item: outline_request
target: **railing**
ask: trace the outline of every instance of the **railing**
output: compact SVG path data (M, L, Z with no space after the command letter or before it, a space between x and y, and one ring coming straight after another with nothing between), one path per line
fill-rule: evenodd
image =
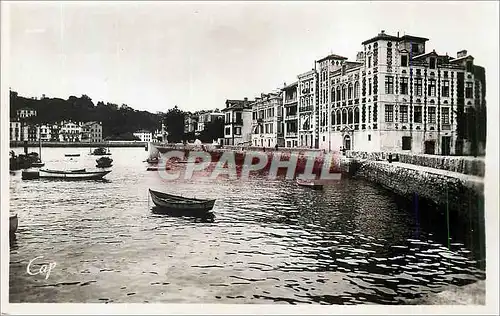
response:
M285 104L293 103L297 102L297 98L292 98L288 99L285 99Z
M297 119L297 114L293 114L289 115L286 115L285 118L287 120Z
M287 137L297 137L298 133L296 132L290 132L286 131L288 132L284 135Z

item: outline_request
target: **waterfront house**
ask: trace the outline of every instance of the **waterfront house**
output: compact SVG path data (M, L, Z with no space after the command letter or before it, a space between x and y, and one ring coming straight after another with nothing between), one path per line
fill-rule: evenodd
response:
M318 126L317 122L318 118L317 95L317 73L314 69L298 75L298 113L297 111L298 119L298 134L297 138L299 147L306 148L318 148Z
M58 133L59 139L59 141L68 142L79 142L81 141L82 133L82 125L84 125L80 122L66 121L64 121L59 124L60 128Z
M248 145L251 141L252 127L252 101L249 101L246 97L242 100L226 100L225 107L222 111L224 115L224 139L223 141L224 145L240 145L244 144Z
M274 147L277 145L284 148L283 127L283 104L282 91L277 91L265 94L263 93L252 102L252 145L258 147Z
M284 121L284 130L285 148L293 148L298 147L298 85L298 81L289 85L287 85L282 89L283 93Z

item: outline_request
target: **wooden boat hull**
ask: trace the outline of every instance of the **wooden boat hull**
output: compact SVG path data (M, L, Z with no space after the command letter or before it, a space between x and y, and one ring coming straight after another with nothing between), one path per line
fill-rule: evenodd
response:
M186 198L178 196L168 194L156 191L150 189L149 191L153 202L157 208L161 209L167 212L170 211L184 212L188 214L198 215L202 215L207 213L212 210L216 200L206 200L190 198Z
M52 170L40 169L39 174L39 178L50 179L76 180L91 180L102 179L106 175L111 172L111 170L87 171L83 169L79 170L69 171L64 171Z
M32 163L31 167L35 168L39 168L45 166L45 163L41 162L34 162L36 163Z
M80 154L65 154L65 157L80 157Z
M17 230L18 226L18 219L17 214L15 215L11 215L9 219L10 219L9 224L9 232L10 234L14 234Z

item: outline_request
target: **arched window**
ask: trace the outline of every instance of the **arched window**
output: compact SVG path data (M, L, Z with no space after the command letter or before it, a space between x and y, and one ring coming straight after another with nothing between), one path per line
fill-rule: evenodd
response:
M342 124L347 124L347 111L345 108L342 112Z
M335 102L335 90L336 89L332 88L331 93L331 102Z
M336 124L339 125L341 124L341 113L339 109L336 113Z
M349 109L348 116L348 123L351 124L353 123L353 113L352 109Z
M305 101L303 97L302 96L300 103L302 107L305 105Z
M336 120L335 111L332 111L331 114L331 125L335 125L336 124Z
M357 106L354 111L354 123L357 124L359 123L359 109Z
M309 106L309 98L306 98L305 102L306 100L306 107Z
M350 101L353 97L353 87L352 83L349 83L348 88L348 98Z
M313 98L311 95L310 100L310 105L313 106Z
M341 100L341 93L340 86L337 86L337 91L336 89L337 95L336 100L339 101Z
M359 98L359 83L357 80L354 85L354 96L355 100L357 98Z
M343 85L342 90L342 100L346 100L346 85Z

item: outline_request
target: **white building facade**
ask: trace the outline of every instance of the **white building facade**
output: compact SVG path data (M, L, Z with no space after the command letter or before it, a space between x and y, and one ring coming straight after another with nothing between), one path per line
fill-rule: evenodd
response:
M252 141L252 101L249 101L247 97L242 100L226 100L225 107L222 111L224 115L224 145L250 145Z

